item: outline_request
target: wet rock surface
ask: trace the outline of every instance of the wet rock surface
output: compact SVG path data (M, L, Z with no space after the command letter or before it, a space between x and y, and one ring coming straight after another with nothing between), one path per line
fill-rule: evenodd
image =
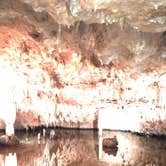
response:
M112 138L104 138L103 141L103 147L108 148L114 148L118 146L118 142L116 137L115 136Z
M4 135L0 136L0 145L5 146L15 146L19 144L19 138L18 140L17 136L13 135L9 136L7 135Z

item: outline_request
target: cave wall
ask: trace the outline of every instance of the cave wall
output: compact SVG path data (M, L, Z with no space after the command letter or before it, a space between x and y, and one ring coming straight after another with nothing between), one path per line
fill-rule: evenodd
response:
M16 117L15 128L25 128L38 126L42 125L83 128L97 128L99 123L105 128L157 134L166 134L166 59L166 20L165 16L166 2L161 0L157 2L152 0L148 3L144 0L137 2L133 0L123 1L85 1L81 0L77 1L72 0L68 1L53 1L7 0L2 0L0 3L0 53L1 75L1 109L0 114L1 120L1 128L4 128L4 122L13 121L5 115L11 114ZM16 116L14 111L16 107Z

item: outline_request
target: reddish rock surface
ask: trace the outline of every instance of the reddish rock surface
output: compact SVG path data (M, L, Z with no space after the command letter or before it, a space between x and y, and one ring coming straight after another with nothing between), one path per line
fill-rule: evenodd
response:
M15 146L19 144L19 139L14 135L9 136L7 135L2 135L0 138L0 145L7 146Z
M64 2L60 1L55 4L43 3L43 4L36 0L36 4L29 1L9 1L0 1L0 13L9 13L0 18L0 60L1 94L0 98L1 102L1 106L0 117L2 121L0 127L4 129L4 123L13 112L15 103L17 112L15 126L17 128L25 128L43 125L50 126L57 126L83 128L97 128L99 123L105 128L157 134L166 134L165 122L166 112L166 73L165 44L166 39L164 29L165 23L161 24L161 20L156 13L152 20L159 19L155 25L148 29L152 23L145 25L151 17L148 14L146 20L142 15L142 20L137 9L132 17L137 18L133 23L134 18L129 19L133 11L126 12L120 2L114 3L103 3L103 7L99 0L92 3L81 1L74 5L74 1L70 1L70 4L65 4L70 10L72 17L67 14ZM145 5L144 13L154 13L150 10L155 7L155 2L150 5L141 0L141 4ZM119 21L114 15L115 22L110 21L110 15L106 17L107 12L120 13ZM123 11L126 13L126 18L130 23L129 25L120 19ZM108 19L109 25L101 23L102 14L100 10L104 12L103 17ZM94 10L89 16L85 14L85 20L82 15L87 7L87 13L91 12L92 6ZM156 3L156 9L163 14L163 10L158 3ZM69 20L74 24L70 27L65 26ZM100 13L98 18L95 14L95 10ZM78 22L77 17L83 20ZM161 6L165 6L163 0ZM140 6L137 2L134 6ZM59 18L56 23L55 18ZM56 6L55 13L53 12ZM61 21L62 24L57 24Z

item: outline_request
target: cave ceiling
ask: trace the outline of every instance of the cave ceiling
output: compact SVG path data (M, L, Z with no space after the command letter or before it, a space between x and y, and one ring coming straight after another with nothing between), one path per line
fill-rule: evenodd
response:
M123 66L128 66L130 67L142 65L144 69L148 65L154 66L152 69L160 66L165 63L166 53L166 5L166 0L141 0L137 1L133 0L46 0L0 0L0 25L10 27L10 28L25 29L32 38L39 43L47 48L50 52L58 47L57 43L71 48L84 55L91 54L91 59L96 67L103 65L121 64ZM130 62L130 65L126 65L127 62Z

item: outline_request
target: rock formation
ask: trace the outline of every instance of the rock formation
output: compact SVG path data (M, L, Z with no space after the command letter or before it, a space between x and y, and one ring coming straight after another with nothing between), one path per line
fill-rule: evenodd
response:
M1 120L0 127L5 128L5 119L10 119L16 112L15 128L25 128L43 125L48 126L57 126L83 128L96 128L98 124L98 115L104 128L127 130L152 134L166 134L166 31L166 0L161 0L157 1L153 0L148 1L144 0L139 1L131 0L91 0L51 0L47 1L35 0L0 0L0 62L1 70L0 75L2 84L0 88L1 106L0 116ZM3 102L6 97L8 102L10 97L15 106L15 113Z

